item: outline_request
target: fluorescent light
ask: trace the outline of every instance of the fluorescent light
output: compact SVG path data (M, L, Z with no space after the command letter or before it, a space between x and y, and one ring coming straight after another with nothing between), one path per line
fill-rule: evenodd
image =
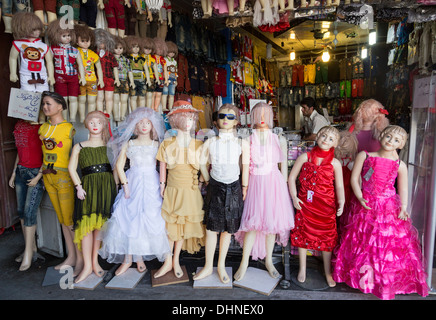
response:
M290 59L291 61L295 60L296 56L295 50L294 52L293 49L290 53Z
M373 45L376 44L376 37L377 35L376 30L371 30L369 34L369 45Z
M295 34L296 33L292 32L290 34L290 39L295 39Z
M330 32L328 31L324 33L323 39L326 39L330 37Z
M361 58L363 59L367 58L368 52L368 51L366 47L362 47L361 52Z

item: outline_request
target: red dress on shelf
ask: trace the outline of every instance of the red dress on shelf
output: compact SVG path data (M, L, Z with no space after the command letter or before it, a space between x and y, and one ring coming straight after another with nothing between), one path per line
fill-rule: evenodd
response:
M295 226L291 234L291 242L293 246L303 248L321 251L332 251L336 245L338 238L336 222L336 204L334 182L334 169L331 163L332 156L324 158L323 162L319 165L316 164L316 158L315 153L320 150L316 146L312 151L307 153L308 157L308 161L303 164L299 177L300 187L298 198L304 202L300 203L301 209L297 211L295 218Z

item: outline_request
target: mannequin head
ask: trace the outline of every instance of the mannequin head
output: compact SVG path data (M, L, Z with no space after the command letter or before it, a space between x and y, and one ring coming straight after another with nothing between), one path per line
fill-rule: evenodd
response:
M62 20L58 19L53 21L48 25L47 30L47 34L49 41L51 45L68 44L75 45L76 41L76 36L74 30L75 29L63 28L61 26L61 21Z
M42 93L41 100L41 108L46 116L48 117L52 117L58 115L62 115L62 111L67 109L67 105L65 99L59 94L55 92L45 91Z
M141 49L141 40L139 37L133 36L127 36L127 37L123 39L125 40L127 49L127 54L139 54Z
M335 157L338 159L343 159L348 158L352 160L352 162L355 158L358 148L358 142L356 136L347 130L340 132L340 136L338 145L335 149Z
M108 51L109 52L113 52L115 47L115 41L112 35L108 31L101 29L96 29L94 30L95 40L95 44L97 51L102 50Z
M84 122L85 128L87 128L89 131L91 135L96 134L101 134L102 139L106 144L110 137L109 124L109 120L105 114L103 112L99 111L91 111L93 112L89 112L85 118Z
M239 122L240 115L239 114L239 109L235 106L232 104L228 104L228 103L221 106L218 112L217 119L218 128L226 130L229 130L235 128Z
M172 109L168 114L169 121L172 128L187 132L195 131L198 118L198 114L200 111L194 108L190 102L182 100L179 100L174 103L174 107Z
M167 41L166 43L168 51L167 52L167 56L171 57L175 59L177 58L178 54L178 47L175 43L171 41Z
M154 49L153 54L160 56L166 56L168 51L168 49L166 43L163 39L158 38L154 38L153 40L154 44Z
M114 50L114 54L117 56L119 56L126 52L126 43L123 38L122 38L118 36L114 36L115 45Z
M157 140L157 134L155 130L154 129L152 121L147 118L142 118L136 125L135 130L134 132L136 136L140 136L145 135L143 136L150 135L151 140Z
M262 102L258 102L253 108L251 112L251 121L255 129L272 129L274 125L273 122L273 118L274 114L272 108L269 104Z
M38 16L31 12L18 12L13 14L11 23L12 31L13 36L15 40L21 39L34 38L38 38L42 32L44 27L42 22Z
M395 125L389 125L382 131L379 138L382 149L387 151L391 151L399 149L402 149L405 145L407 141L408 136L406 131L402 127Z
M152 54L154 52L155 46L154 41L150 38L142 38L141 49L142 47L142 52L146 55Z
M381 132L385 127L389 125L389 121L386 116L387 112L384 108L382 104L376 100L372 99L367 100L363 101L353 115L354 133L357 134L360 132L365 125L370 125L374 138L378 139Z
M93 30L88 27L89 26L83 25L75 25L75 34L78 46L83 49L88 49L93 47L95 42L95 38Z
M331 126L326 126L322 128L321 128L317 134L316 139L317 144L319 148L326 151L331 149L332 147L335 148L338 144L340 139L340 135L338 130L335 128Z

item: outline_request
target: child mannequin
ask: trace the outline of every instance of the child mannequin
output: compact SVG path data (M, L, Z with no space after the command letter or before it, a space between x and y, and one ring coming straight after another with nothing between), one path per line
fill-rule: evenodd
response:
M152 52L154 52L155 45L154 41L150 38L143 38L142 43L142 50L145 61L144 64L144 68L149 72L146 72L146 82L147 86L146 93L146 106L153 109L153 96L155 91L156 85L155 76L153 67L152 62Z
M27 91L38 92L49 91L49 85L55 85L54 72L53 57L47 45L39 38L43 29L43 25L40 19L34 13L28 12L18 12L13 15L12 22L12 31L14 39L10 52L9 59L10 81L16 83L20 78L20 88ZM40 112L39 122L45 122L44 117L42 112ZM19 78L18 79L17 70L18 60L20 60Z
M156 158L161 162L160 175L161 194L164 198L162 206L162 216L166 222L168 237L173 256L168 256L161 268L153 275L157 279L173 269L176 277L181 278L183 274L179 259L180 253L182 249L192 253L199 251L204 242L204 228L202 223L204 214L203 208L203 200L198 185L199 157L202 141L191 137L198 119L198 110L192 107L191 102L179 100L168 114L171 127L177 131L177 136L165 139L160 146ZM168 177L166 174L168 168Z
M134 88L134 83L133 74L130 66L130 62L123 54L126 50L126 45L125 40L119 37L115 37L115 42L114 55L118 63L118 79L115 79L114 98L114 110L113 112L115 121L124 121L126 114L128 110L128 105L129 89L130 87Z
M55 70L55 81L54 90L62 95L68 103L70 121L75 122L76 120L74 116L77 114L78 106L79 85L85 85L86 83L84 67L77 48L72 46L75 45L76 39L73 29L66 28L61 28L61 20L57 19L49 24L47 30L47 34L50 45L51 52L53 53ZM63 115L67 119L67 112L65 111Z
M336 284L331 277L331 253L337 242L336 215L341 216L345 200L342 173L342 167L339 161L334 158L334 149L337 145L339 140L339 132L335 127L325 126L318 133L316 139L317 145L313 150L298 157L290 173L288 183L294 206L297 210L296 219L296 226L291 235L292 245L298 247L300 265L297 280L304 283L306 279L306 261L307 249L322 251L325 275L328 285L333 288ZM296 178L300 174L299 178L301 186L297 198ZM336 195L338 205L336 205Z
M265 265L271 277L276 278L280 276L272 261L273 248L277 237L277 242L285 246L289 239L289 233L294 225L294 214L290 197L286 187L287 168L287 143L285 139L272 133L273 121L273 111L271 105L264 103L257 103L251 112L254 129L250 139L250 179L246 197L239 231L235 234L235 238L239 243L243 243L243 254L241 263L234 277L238 281L242 280L248 267L250 254L253 260L265 258ZM280 163L280 171L277 167Z
M103 271L98 262L98 253L101 243L98 239L99 232L106 220L110 218L112 206L117 191L114 179L107 155L106 144L110 136L108 119L101 111L94 111L87 114L84 123L89 132L89 139L79 143L73 147L68 168L72 180L75 186L77 193L77 198L81 200L77 212L74 217L75 229L75 233L74 242L82 253L83 259L83 268L75 281L77 283L83 281L93 272L99 277L103 277ZM77 166L80 166L82 176L81 180L77 172ZM77 265L75 269L79 269Z
M115 43L113 36L107 31L102 29L97 29L94 31L95 35L95 44L100 60L103 76L104 87L98 89L97 102L97 110L104 111L111 116L112 116L113 107L114 85L115 80L118 80L118 63L113 54Z
M351 177L351 184L356 198L352 203L352 211L353 219L335 253L333 278L365 293L371 293L382 299L394 299L396 294L418 293L423 296L428 296L427 276L423 268L421 249L418 237L418 232L412 224L407 211L408 203L408 176L406 164L398 158L397 149L403 148L407 140L407 133L400 126L388 126L380 133L380 140L381 148L376 152L369 153L365 151L359 153L356 158ZM395 187L396 177L398 194Z
M164 127L162 117L151 109L145 107L141 107L130 113L126 121L118 127L120 135L115 136L108 145L112 161L115 165L122 187L115 200L112 218L104 225L103 246L100 251L100 255L112 263L123 263L116 271L116 275L122 274L131 266L132 262L136 262L138 271L143 273L146 269L144 260L151 260L155 258L162 262L170 255L170 248L165 228L165 223L161 215L162 198L160 193L159 180L159 175L156 169L156 155L159 143L163 139ZM130 161L130 169L124 173L124 166L128 157ZM132 134L136 135L136 139L130 139Z
M148 73L148 69L144 67L145 58L141 56L140 52L141 50L141 38L134 36L129 36L125 38L127 49L127 57L129 60L133 76L134 82L134 86L131 86L130 91L130 105L131 111L135 111L138 106L145 106L145 83L144 79L148 76L144 76L144 69L146 74Z
M98 92L97 84L101 89L105 86L103 78L103 72L99 56L93 51L90 48L94 46L94 31L86 26L80 25L76 25L75 30L78 48L85 71L86 85L80 86L79 101L79 110L80 123L85 120L86 113L85 111L87 102L88 109L88 113L92 111L96 110L96 103ZM72 114L72 119L76 119L76 114ZM97 77L95 76L97 71Z
M358 152L365 150L369 152L374 152L380 149L379 136L381 131L389 125L389 121L386 116L388 113L380 102L373 99L369 99L364 101L363 101L353 115L353 125L350 127L349 131L356 135L358 142Z
M205 213L204 222L206 226L206 259L204 268L192 278L196 280L200 280L212 274L214 257L217 240L217 234L220 233L220 246L217 272L222 283L227 283L231 280L225 270L225 261L232 234L236 232L239 228L245 198L248 185L250 152L248 141L240 139L236 136L236 126L239 121L239 109L231 104L225 104L218 110L218 125L220 129L219 136L207 139L203 145L200 170L208 186L208 191L205 203ZM239 180L240 172L239 163L242 158L242 189ZM210 176L205 163L210 163L212 167Z
M163 111L167 111L172 109L174 102L175 90L177 86L177 63L178 47L174 42L168 41L166 43L168 50L167 56L165 57L166 63L166 68L168 75L168 84L165 84L163 89L162 96L162 107Z
M16 190L17 202L17 210L20 220L23 232L25 243L25 248L24 252L16 261L21 263L19 270L24 271L30 267L37 250L35 241L35 237L37 217L37 212L44 192L42 179L42 152L38 132L40 125L33 123L29 121L19 120L16 124L13 132L17 149L17 156L14 168L8 185Z
M44 14L48 15L47 16L47 22L48 24L57 19L56 6L56 2L47 0L32 0L33 10L33 11L38 18L39 18L42 23L45 23L45 19Z
M166 67L166 61L164 57L167 55L167 51L168 49L165 41L158 38L154 38L154 50L151 61L156 83L155 90L153 94L153 102L152 106L155 111L158 111L161 100L164 85L168 85L168 71Z
M80 266L82 258L80 253L74 244L73 222L74 202L75 204L74 186L68 171L68 166L72 144L72 140L75 134L75 130L72 124L65 121L61 112L67 108L65 99L59 94L55 92L44 91L41 98L41 107L45 115L50 119L41 126L38 133L42 142L43 162L42 169L44 185L61 225L68 253L66 260L55 267L56 271L60 269L64 266L75 266L76 264Z

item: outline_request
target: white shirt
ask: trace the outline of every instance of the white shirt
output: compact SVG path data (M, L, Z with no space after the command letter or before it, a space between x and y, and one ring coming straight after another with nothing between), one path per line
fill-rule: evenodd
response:
M320 129L325 126L328 126L330 123L325 117L320 114L315 110L314 110L309 118L305 117L305 123L306 131L310 134L317 134Z
M209 152L209 160L211 164L211 170L210 174L213 179L222 183L229 184L234 182L239 179L240 173L240 168L239 163L242 150L240 139L231 132L229 133L220 133L218 137L214 137L210 139Z

